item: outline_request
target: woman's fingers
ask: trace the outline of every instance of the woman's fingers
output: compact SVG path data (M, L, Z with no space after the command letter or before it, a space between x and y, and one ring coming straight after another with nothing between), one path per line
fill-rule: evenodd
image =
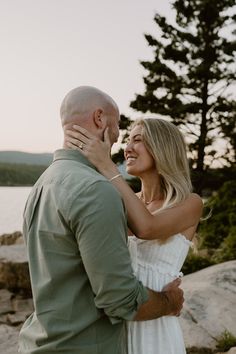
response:
M80 147L73 143L73 138L68 138L66 141L66 143L67 147L68 147L72 150L80 150L84 156L85 153L84 152Z
M95 138L95 136L87 130L84 128L78 125L73 125L73 129L74 129L78 132L84 136L89 139Z
M89 142L89 139L82 134L78 132L76 132L72 130L66 130L66 134L68 138L69 137L74 138L75 145L79 145L82 141L85 144Z

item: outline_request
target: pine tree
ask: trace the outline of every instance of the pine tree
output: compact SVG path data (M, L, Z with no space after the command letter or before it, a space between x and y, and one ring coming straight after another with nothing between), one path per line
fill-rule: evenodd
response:
M141 64L146 70L148 74L144 77L145 93L136 95L136 99L129 105L137 111L156 113L170 118L184 133L188 138L193 166L198 174L202 176L207 167L215 159L232 164L235 160L235 149L236 133L235 129L236 115L236 101L232 94L235 89L236 77L235 73L236 43L236 32L235 27L236 21L235 0L177 0L173 2L173 7L176 12L176 24L170 25L165 18L157 13L154 19L161 33L160 39L149 35L145 35L147 42L154 50L155 57L153 61L142 61ZM215 149L214 144L220 138L226 142L225 151Z
M122 114L121 114L120 118L120 122L119 127L121 139L121 144L124 144L126 141L128 137L131 123L132 122L130 118ZM122 147L121 147L118 152L117 152L112 155L112 159L115 163L120 164L122 164L124 161L124 151Z

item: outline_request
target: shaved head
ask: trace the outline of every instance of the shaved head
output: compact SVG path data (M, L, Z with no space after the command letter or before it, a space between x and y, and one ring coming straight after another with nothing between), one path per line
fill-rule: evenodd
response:
M66 95L61 104L60 113L62 125L64 131L64 135L66 135L66 129L73 127L73 124L77 124L83 127L101 139L103 139L105 129L108 127L110 132L109 134L112 143L118 140L119 132L119 122L120 116L118 107L115 101L106 93L94 87L88 86L81 86L72 90ZM65 140L64 142L64 148L65 146Z
M110 114L111 112L115 110L119 111L117 105L113 99L109 95L98 89L94 87L88 86L81 86L72 90L67 94L63 100L60 111L61 119L63 125L73 122L79 124L90 117L92 113L98 109L102 109L106 114Z

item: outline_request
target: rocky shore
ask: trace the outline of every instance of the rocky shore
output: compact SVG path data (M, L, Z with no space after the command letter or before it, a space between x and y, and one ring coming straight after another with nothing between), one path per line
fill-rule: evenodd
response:
M217 338L226 330L236 337L236 303L235 299L236 289L236 260L209 267L195 273L187 275L183 278L182 287L185 292L185 301L184 308L181 315L180 320L184 335L186 345L189 353L213 353L217 344ZM33 310L33 304L29 276L28 265L24 243L20 232L16 232L12 234L7 234L0 236L0 354L17 354L18 333L23 323ZM228 354L236 354L236 348L231 348ZM199 348L199 352L190 350L190 348ZM206 351L201 350L204 347Z
M0 236L0 354L16 354L17 350L18 334L23 322L33 312L33 304L31 292L31 288L29 278L28 264L21 232L16 232L12 234L7 234Z

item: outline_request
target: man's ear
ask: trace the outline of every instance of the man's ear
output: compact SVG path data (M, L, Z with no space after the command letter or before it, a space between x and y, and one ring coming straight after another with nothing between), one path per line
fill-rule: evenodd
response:
M98 129L102 129L103 130L105 128L106 124L106 118L104 114L104 112L102 108L100 108L95 111L94 110L93 119L95 125Z

